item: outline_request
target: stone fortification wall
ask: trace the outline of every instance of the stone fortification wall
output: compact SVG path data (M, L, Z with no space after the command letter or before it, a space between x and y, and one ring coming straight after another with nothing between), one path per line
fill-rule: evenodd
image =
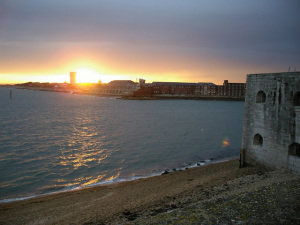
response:
M253 74L247 75L247 89L245 102L243 131L242 142L242 148L244 152L244 163L254 165L259 163L272 167L285 169L296 173L300 173L300 72L288 72L286 73Z

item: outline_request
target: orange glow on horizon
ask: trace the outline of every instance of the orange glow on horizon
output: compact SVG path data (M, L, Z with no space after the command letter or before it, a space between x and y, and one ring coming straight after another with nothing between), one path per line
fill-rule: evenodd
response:
M29 75L23 74L25 75L13 74L0 74L0 84L14 84L31 82L50 83L59 83L70 82L70 72L76 72L76 83L98 83L100 79L101 83L108 83L113 80L129 80L136 81L137 78L145 78L138 76L131 75L111 74L102 74L95 70L87 68L81 68L77 70L72 70L65 74L55 74L33 75Z
M199 69L188 64L186 69L178 66L174 68L174 65L164 61L149 61L139 63L139 60L132 62L124 56L121 61L117 58L101 57L94 56L85 49L63 49L57 53L58 57L54 57L45 63L41 63L32 65L30 63L20 62L18 67L9 66L7 63L0 73L0 84L11 84L31 82L42 82L57 83L70 82L70 72L77 72L76 83L98 83L99 79L103 83L108 83L113 80L129 80L136 81L140 78L145 79L147 83L158 82L184 82L188 83L207 82L211 82L217 85L222 85L224 80L228 80L231 82L245 82L245 75L238 79L234 79L232 75L223 71L219 71L220 66L215 68L215 70L207 70L204 68ZM238 71L233 71L238 75L245 73ZM183 66L185 61L181 61Z
M135 82L140 78L145 79L147 83L158 82L184 82L188 83L207 82L211 82L219 85L223 84L223 79L201 78L194 77L183 74L140 74L136 75L132 74L110 73L105 74L93 69L85 68L81 68L77 70L71 69L64 74L46 74L42 75L14 74L0 74L0 84L14 84L31 82L52 83L59 83L70 82L70 72L77 72L76 83L98 83L99 79L103 83L108 83L113 80L131 80ZM229 81L234 82L233 79Z
M221 85L225 79L231 82L245 82L245 76L242 80L232 79L231 75L225 74L219 75L217 71L194 70L196 69L188 70L179 70L169 69L169 65L166 65L166 68L159 64L155 67L152 65L139 65L131 66L121 61L117 66L116 63L109 63L102 60L103 64L100 65L93 57L83 57L84 59L75 58L70 58L59 60L51 65L46 65L42 68L39 67L34 69L29 66L27 67L19 67L14 71L7 70L4 69L0 75L0 84L13 84L31 82L40 82L59 83L70 82L70 72L76 72L77 76L76 79L77 83L98 83L99 79L103 83L108 83L113 80L129 80L136 81L140 78L145 79L147 83L158 82L184 82L188 83L207 82L211 82L217 85Z

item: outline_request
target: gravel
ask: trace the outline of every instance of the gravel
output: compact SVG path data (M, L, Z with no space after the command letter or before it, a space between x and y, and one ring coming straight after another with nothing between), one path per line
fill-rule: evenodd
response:
M138 212L132 213L128 212L121 220L110 224L290 224L300 224L300 177L281 171L268 171L227 181L224 185L214 187L209 190L199 191L194 193L193 199L170 199L169 203L164 203L163 207L140 213Z

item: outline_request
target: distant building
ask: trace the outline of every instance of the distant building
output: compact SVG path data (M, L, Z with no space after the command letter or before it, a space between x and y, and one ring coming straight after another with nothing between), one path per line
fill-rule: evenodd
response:
M141 86L145 86L146 84L146 80L145 79L141 79L140 77L139 82L140 87Z
M215 96L217 93L217 85L216 85L212 83L200 82L196 84L195 91L195 95L198 96Z
M94 85L93 86L90 91L91 94L104 95L130 95L138 97L154 97L158 96L175 97L221 97L219 96L226 97L235 98L241 100L245 98L246 83L230 83L226 79L222 85L216 85L212 83L208 82L191 83L179 82L156 82L148 83L148 85L144 79L139 79L139 83L134 82L130 80L116 80L112 81L107 84L103 84L99 83Z
M173 82L153 82L152 84L153 90L153 94L156 95L194 95L196 83L191 83Z
M132 96L139 97L149 97L153 96L153 86L152 88L151 84L147 84L149 85L140 85L140 88L132 94L134 95Z
M238 98L244 98L246 89L246 83L230 83L225 79L223 85L215 85L214 83L206 82L192 83L170 82L153 82L151 86L152 86L152 95L162 95L183 96L195 96L199 97L204 96L220 96ZM146 88L149 89L149 87Z
M300 174L300 72L287 72L285 73L251 74L247 76L247 88L244 111L244 117L242 141L241 147L243 150L245 164L255 165L256 164L263 164L272 167L285 169Z
M229 83L228 80L224 80L223 87L219 87L220 89L218 91L219 94L232 97L243 97L245 96L246 88L246 83Z
M76 72L70 72L70 84L72 85L76 85Z
M127 95L131 95L136 91L138 90L138 83L136 83L130 80L116 80L112 81L107 84L99 84L95 86L94 87L91 91L91 93L101 95L120 95L118 96Z

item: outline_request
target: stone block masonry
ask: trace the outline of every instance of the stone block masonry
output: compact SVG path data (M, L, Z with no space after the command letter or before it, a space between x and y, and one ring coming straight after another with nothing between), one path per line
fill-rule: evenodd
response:
M257 164L262 164L270 167L284 169L300 175L300 72L286 72L282 73L253 74L247 75L247 89L245 99L244 116L242 142L243 156L244 164L256 165Z

